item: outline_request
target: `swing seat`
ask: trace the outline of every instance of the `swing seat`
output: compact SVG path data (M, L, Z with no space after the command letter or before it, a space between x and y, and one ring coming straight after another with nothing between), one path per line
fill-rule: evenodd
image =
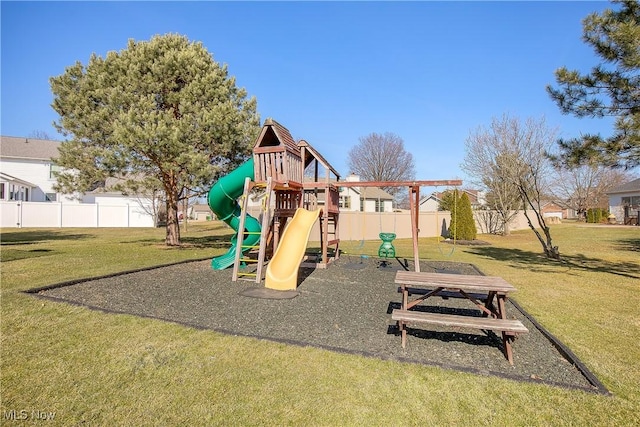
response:
M383 241L378 251L378 256L381 258L395 258L396 254L395 249L391 242L396 238L396 233L383 233L385 232L379 234L380 239Z

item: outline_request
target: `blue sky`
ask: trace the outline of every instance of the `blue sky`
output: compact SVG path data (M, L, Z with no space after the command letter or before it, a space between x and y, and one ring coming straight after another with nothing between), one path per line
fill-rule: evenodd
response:
M147 40L157 34L178 33L200 42L236 77L236 84L256 97L261 118L272 117L288 128L296 139L306 139L344 176L348 175L347 152L369 133L391 132L401 137L416 163L417 180L467 178L461 170L465 141L471 133L506 113L523 119L545 117L549 127L557 127L562 138L587 133L610 134L611 120L579 119L561 114L544 90L546 85L555 82L553 71L561 66L587 71L601 61L581 39L583 17L611 7L609 2L162 2L1 2L1 134L9 136L26 136L38 130L58 138L51 124L56 119L48 79L61 73L78 60L85 65L93 52L103 57L108 51L125 49L128 39Z

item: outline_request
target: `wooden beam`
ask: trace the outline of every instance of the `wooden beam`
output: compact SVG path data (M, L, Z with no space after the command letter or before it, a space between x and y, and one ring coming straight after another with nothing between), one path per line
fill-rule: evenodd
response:
M429 186L457 186L462 185L462 180L420 180L416 181L343 181L332 183L338 187L406 187Z

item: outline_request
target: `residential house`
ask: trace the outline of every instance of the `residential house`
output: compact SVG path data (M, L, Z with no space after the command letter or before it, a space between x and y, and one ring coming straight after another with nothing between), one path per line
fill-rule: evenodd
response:
M190 207L190 218L197 221L202 221L211 220L214 216L214 215L209 206L205 204L196 203Z
M629 224L640 225L640 178L614 188L606 194L609 196L609 212L615 216L617 221L624 224Z
M393 212L393 196L382 189L378 187L340 187L340 211L347 211L376 212ZM360 177L351 173L345 180L349 182L356 182L360 181ZM340 185L339 181L336 185Z
M433 212L439 210L440 203L445 192L433 192L419 201L419 210L423 212ZM471 204L472 210L477 210L482 208L486 205L485 196L485 192L478 190L473 190L463 189L459 192L465 192Z
M560 206L552 201L541 202L541 213L543 218L553 220L559 222L563 219L567 219L569 215L568 214L568 210Z
M1 136L0 153L0 200L9 201L19 200L24 201L42 202L61 201L69 202L73 200L57 192L53 189L56 179L53 173L61 169L56 164L54 159L58 157L59 142L50 140L17 137Z
M109 189L112 182L108 180L104 188L85 194L80 197L59 193L54 190L56 179L55 173L61 170L54 160L60 156L58 150L60 143L56 141L30 138L1 136L0 155L0 209L2 218L2 226L35 227L147 227L154 226L153 216L143 198L136 196L127 196Z
M440 196L442 193L433 192L428 196L422 198L419 202L419 211L424 212L434 212L439 210L440 203L441 201Z

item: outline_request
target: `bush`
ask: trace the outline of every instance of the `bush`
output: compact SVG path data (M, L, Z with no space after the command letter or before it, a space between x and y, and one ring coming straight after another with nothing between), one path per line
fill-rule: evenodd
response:
M587 223L599 223L606 222L609 214L608 210L603 208L591 208L587 210L586 219Z
M449 229L449 234L453 239L460 240L473 240L476 238L477 232L470 201L466 193L463 193L457 201L451 212L451 221ZM456 198L458 197L457 189L454 193Z

